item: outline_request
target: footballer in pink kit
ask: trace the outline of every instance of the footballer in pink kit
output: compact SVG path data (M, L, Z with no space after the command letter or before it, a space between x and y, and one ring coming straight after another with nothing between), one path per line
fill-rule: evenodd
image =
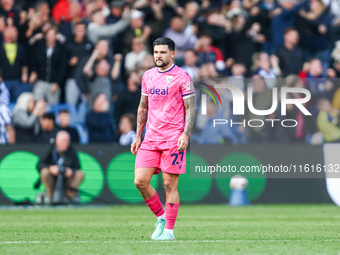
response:
M196 113L195 106L195 90L189 74L173 63L173 59L175 55L175 43L170 39L166 37L162 37L155 40L153 44L154 52L155 67L145 72L142 79L142 94L137 116L137 133L135 141L131 144L131 153L137 154L135 165L135 184L149 208L156 216L158 220L156 224L156 228L151 237L154 240L174 240L174 235L173 231L179 207L179 195L177 189L179 179L179 175L186 172L186 149L188 145L189 135L195 120ZM163 180L166 193L165 211L158 195L154 188L150 185L150 181L153 174L158 174L161 170L163 174ZM146 134L143 142L141 142L141 137L146 124Z

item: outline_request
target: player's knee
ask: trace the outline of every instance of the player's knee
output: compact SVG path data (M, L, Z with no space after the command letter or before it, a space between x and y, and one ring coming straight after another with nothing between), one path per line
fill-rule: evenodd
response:
M148 186L148 182L146 180L135 178L134 181L135 186L140 190L144 189Z
M176 189L173 182L172 181L164 180L164 187L166 192L171 192L175 190L176 190Z

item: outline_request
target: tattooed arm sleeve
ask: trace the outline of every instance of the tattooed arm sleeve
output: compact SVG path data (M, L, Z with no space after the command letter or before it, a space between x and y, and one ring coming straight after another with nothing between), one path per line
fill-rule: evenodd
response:
M188 135L189 137L192 128L195 122L196 114L195 96L191 96L191 97L184 99L183 98L185 109L186 107L185 121L185 125L184 134Z
M147 121L148 111L148 96L142 95L141 94L141 98L140 103L138 108L137 117L137 131L136 133L137 137L141 138L143 131Z

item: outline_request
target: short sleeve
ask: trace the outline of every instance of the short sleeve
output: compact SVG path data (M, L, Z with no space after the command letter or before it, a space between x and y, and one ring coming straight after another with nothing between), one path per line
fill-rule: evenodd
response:
M186 71L184 75L183 74L183 79L181 83L180 88L181 94L183 98L184 99L188 98L192 96L195 96L195 90L194 85L189 74Z
M148 96L147 86L145 80L146 82L146 74L144 74L142 78L142 79L141 94L145 96Z

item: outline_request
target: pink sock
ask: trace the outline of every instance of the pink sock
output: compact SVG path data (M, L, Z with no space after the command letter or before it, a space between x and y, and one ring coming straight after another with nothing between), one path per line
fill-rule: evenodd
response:
M175 222L177 217L179 207L179 203L165 203L165 209L166 213L165 216L166 220L165 227L167 229L174 229Z
M164 214L164 208L163 210L162 204L157 193L157 191L154 196L146 200L145 201L148 206L153 213L158 217Z

